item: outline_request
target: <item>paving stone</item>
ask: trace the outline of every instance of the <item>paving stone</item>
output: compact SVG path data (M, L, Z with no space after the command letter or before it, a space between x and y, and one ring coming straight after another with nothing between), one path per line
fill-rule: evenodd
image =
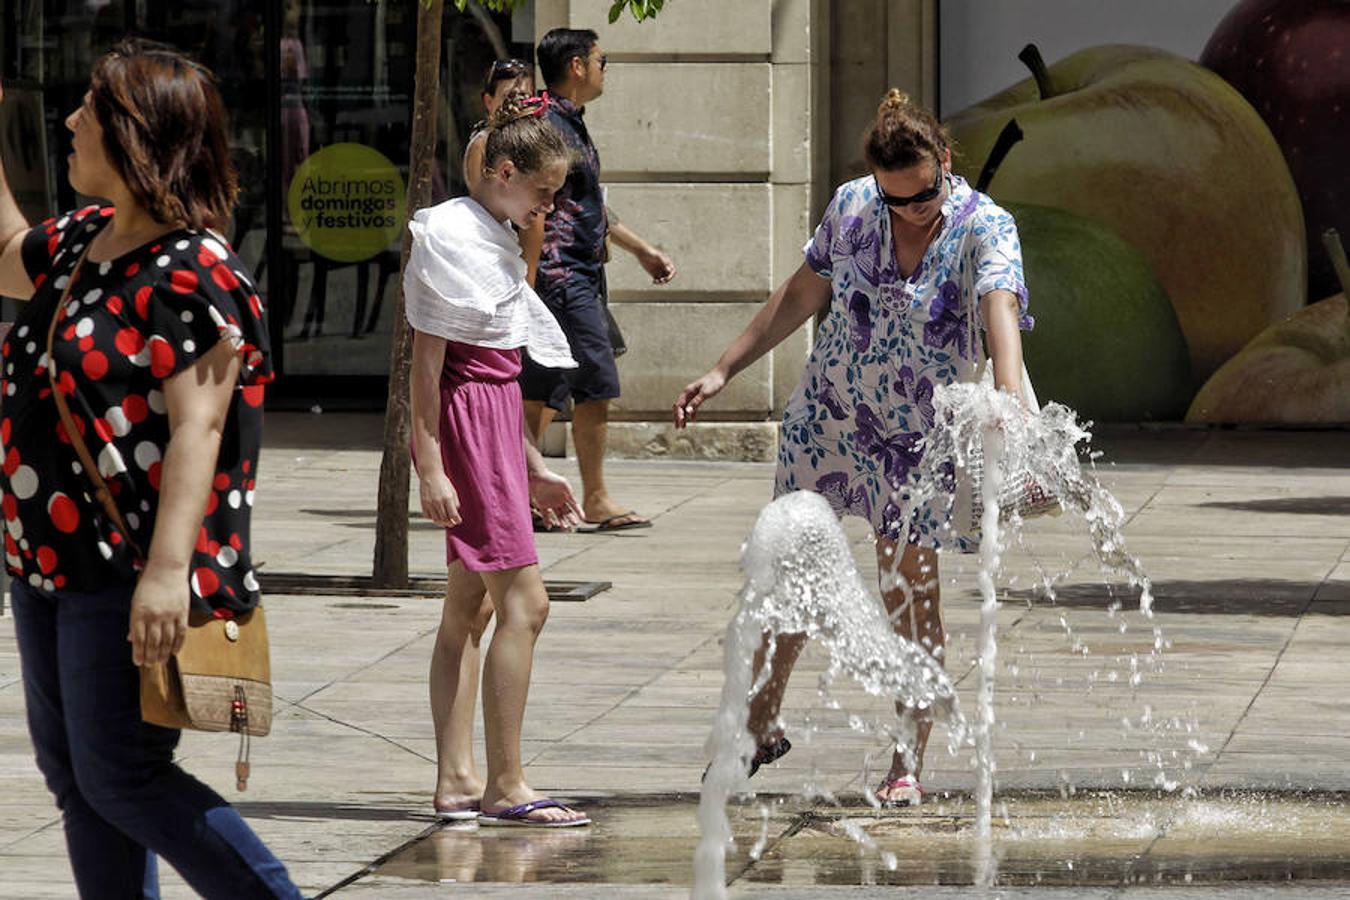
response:
M1320 813L1289 806L1298 791L1349 792L1350 712L1338 689L1350 674L1343 649L1350 636L1350 521L1337 498L1350 497L1350 440L1339 434L1103 431L1097 442L1118 464L1101 469L1133 516L1125 534L1156 580L1157 616L1148 621L1134 611L1138 594L1118 582L1102 585L1070 520L1035 525L1026 546L1051 571L1080 564L1052 605L1028 592L1038 570L1024 550L1009 553L1005 575L1018 578L999 613L1001 656L996 681L998 789L1005 803L1073 791L1067 811L1102 789L1125 802L1182 803L1177 797L1132 790L1159 776L1198 789L1217 812L1157 841L1151 869L1138 867L1140 833L1111 834L1109 817L1078 813L1084 862L1073 876L1047 834L1023 844L1046 850L1003 857L1011 879L1041 877L1036 895L1103 898L1200 897L1337 896L1332 861L1346 858L1343 793L1324 794ZM555 603L539 644L523 749L532 783L585 805L599 824L580 839L463 832L421 849L452 868L453 883L382 873L358 879L337 895L401 898L531 892L550 897L687 897L699 776L722 685L722 638L741 584L737 549L771 491L771 464L614 460L606 469L616 498L656 517L656 528L629 534L539 536L546 578L610 580L614 587L581 603ZM254 775L247 795L233 791L233 739L216 735L186 734L179 752L187 768L235 802L311 894L333 886L426 831L435 766L425 680L441 604L438 598L269 596L278 709L273 735L253 744ZM373 416L273 414L263 458L254 540L268 572L369 574L380 420ZM71 896L58 815L36 770L26 736L12 618L0 619L0 897ZM823 709L816 687L829 661L813 646L800 661L783 709L797 748L754 780L762 799L799 790L806 781L855 800L864 782L879 778L889 754L885 739L850 731L845 712ZM818 822L786 839L733 886L732 897L913 896L896 875ZM973 714L979 605L973 557L943 557L949 668L968 716ZM1299 878L1292 887L1211 883L1227 873L1253 877L1253 866L1221 853L1186 863L1228 839L1211 831L1267 821L1221 792L1237 788L1273 789L1264 802L1296 823L1289 833L1248 829L1232 839L1248 858ZM946 849L925 856L908 848L895 872L971 874L965 839L894 823L877 833L911 848L916 835ZM940 749L948 731L938 726L924 779L957 823L976 781L967 746L951 757ZM443 544L434 528L414 519L409 566L418 574L444 575ZM889 705L840 680L832 695L850 711L871 720L889 717ZM864 526L850 521L845 529L866 583L874 586L876 560ZM1155 871L1172 880L1189 872L1207 885L1126 885ZM832 803L792 801L791 814L834 815ZM970 897L969 886L927 885L922 896ZM1157 665L1149 657L1156 626L1167 643ZM188 896L185 885L169 874L165 896ZM553 464L576 483L575 462L556 459ZM1145 676L1138 686L1127 683L1135 657ZM576 882L581 871L616 883ZM756 830L758 805L740 808ZM1013 883L1000 896L1031 896ZM530 876L533 884L486 884Z

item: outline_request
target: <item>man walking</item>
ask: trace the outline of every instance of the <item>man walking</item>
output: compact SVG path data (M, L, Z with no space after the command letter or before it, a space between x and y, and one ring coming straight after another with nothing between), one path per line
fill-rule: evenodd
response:
M599 157L584 122L585 105L602 95L607 61L594 31L559 28L546 33L536 49L539 72L552 98L545 113L576 153L570 171L547 220L535 287L566 335L579 368L570 370L544 369L526 358L520 378L528 427L539 441L557 413L573 400L572 431L583 487L584 518L602 532L651 526L649 519L613 501L602 477L610 401L621 395L605 305L604 259L607 234L619 248L632 252L657 285L672 280L676 270L670 259L627 227L611 221L601 190Z

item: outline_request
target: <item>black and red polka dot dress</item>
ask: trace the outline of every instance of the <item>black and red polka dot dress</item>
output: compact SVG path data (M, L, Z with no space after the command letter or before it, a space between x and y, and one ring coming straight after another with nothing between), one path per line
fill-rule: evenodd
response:
M166 235L108 262L85 261L58 322L54 345L60 389L138 547L148 551L155 523L169 426L163 383L227 339L237 348L242 366L219 452L211 493L190 568L192 601L200 609L243 612L258 603L258 584L249 555L249 530L260 445L264 384L272 379L262 306L241 262L224 242L208 233L183 230ZM0 380L0 497L5 523L5 558L10 575L40 589L91 592L133 582L142 563L99 506L58 415L47 372L46 337L52 314L87 243L109 222L114 210L93 206L34 226L22 246L22 259L36 290L3 343L3 376Z

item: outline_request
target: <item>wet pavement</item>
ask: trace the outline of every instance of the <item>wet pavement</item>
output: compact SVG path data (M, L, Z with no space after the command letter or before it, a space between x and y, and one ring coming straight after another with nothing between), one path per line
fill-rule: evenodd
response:
M1342 797L1331 795L1236 794L1186 799L1129 791L1084 792L1075 796L1006 794L999 798L992 843L1001 886L1085 887L1215 885L1243 882L1261 883L1350 881L1350 839ZM843 885L971 885L975 877L974 805L969 798L953 796L910 810L872 810L855 797L852 804L811 804L791 797L764 797L735 805L733 826L739 850L728 858L728 877L746 889ZM412 882L451 884L506 881L563 884L691 884L689 863L699 836L693 823L697 797L647 795L596 800L586 806L601 824L591 830L526 831L459 825L437 829L377 866L364 881L368 888ZM858 829L867 836L865 847L852 835Z
M1144 621L1123 584L1102 585L1068 517L1033 523L1023 548L1008 556L996 701L998 891L974 890L970 748L946 755L939 726L923 778L933 801L918 810L875 812L860 804L859 791L882 774L885 742L851 729L847 718L884 719L886 706L844 685L835 694L848 713L823 707L815 688L827 661L808 649L784 705L795 750L753 782L763 795L734 804L738 846L729 866L733 897L944 897L1187 898L1350 897L1350 701L1350 467L1350 433L1178 431L1109 431L1096 444L1116 463L1100 470L1128 512L1127 538L1155 580L1158 616ZM548 832L438 827L429 814L435 752L426 700L426 666L439 613L437 578L443 550L437 529L413 520L411 570L426 580L412 593L362 596L352 578L370 571L380 424L378 417L270 415L255 517L256 554L278 586L268 597L277 710L273 734L253 745L253 778L245 795L232 789L233 740L216 735L186 734L179 751L185 766L235 803L311 895L366 897L500 896L670 898L689 896L698 776L722 681L720 640L740 585L736 551L772 488L772 467L751 464L615 461L608 470L616 498L656 517L655 529L609 535L541 535L538 543L547 579L612 584L591 597L560 593L540 643L524 737L527 771L536 787L582 805L598 822L588 831ZM73 897L57 813L31 761L10 618L0 618L0 898ZM979 603L969 559L944 557L944 607L950 639L948 665L967 710L973 709L973 655ZM1040 570L1072 572L1052 603L1031 589ZM863 529L849 525L859 564L870 581L875 566ZM165 897L191 896L172 873L165 874ZM822 798L808 803L790 797L806 783ZM849 827L871 840L867 849L840 833Z

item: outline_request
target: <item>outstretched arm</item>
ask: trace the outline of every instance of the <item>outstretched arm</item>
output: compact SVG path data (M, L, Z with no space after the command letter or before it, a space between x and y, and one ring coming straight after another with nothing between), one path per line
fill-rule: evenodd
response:
M997 388L1009 392L1025 403L1021 393L1023 364L1022 345L1018 323L1020 308L1017 296L1009 290L992 290L981 298L981 315L984 321L989 353L994 369L994 380Z
M5 173L2 160L0 160L0 249L0 294L18 299L30 299L35 288L23 264L20 251L23 240L29 230L29 225L15 201ZM0 85L0 103L3 103L3 87Z
M686 386L675 403L674 414L676 428L682 428L695 417L697 409L707 400L718 393L731 378L776 346L814 315L827 307L831 296L831 282L818 275L804 262L773 294L744 330L725 351L714 368L698 380Z

